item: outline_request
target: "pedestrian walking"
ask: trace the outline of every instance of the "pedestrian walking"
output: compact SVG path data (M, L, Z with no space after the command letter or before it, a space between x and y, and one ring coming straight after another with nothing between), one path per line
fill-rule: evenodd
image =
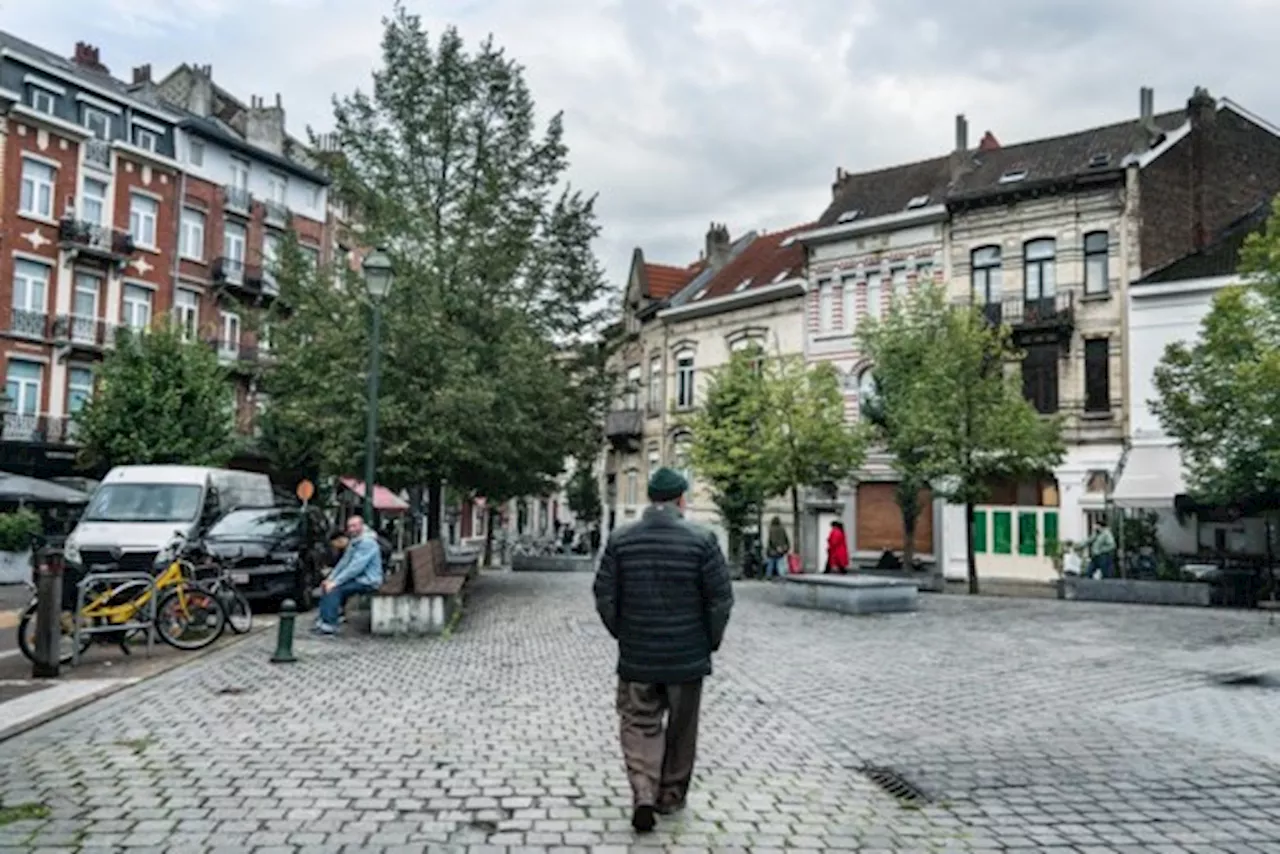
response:
M846 574L849 566L849 553L843 525L840 521L832 521L828 538L827 561L825 569L826 573Z
M694 769L703 679L712 673L712 654L720 648L734 601L729 571L715 534L683 520L687 480L671 468L661 468L652 475L647 488L651 503L637 523L613 531L602 554L594 585L595 604L605 626L618 643L616 706L620 724L620 744L633 796L632 826L639 834L653 831L657 814L670 814L684 808Z
M344 605L351 596L376 590L380 587L383 581L382 551L375 532L366 527L362 516L355 515L348 518L346 525L349 543L334 569L321 585L323 594L314 631L321 634L332 635L337 633Z
M1106 519L1101 519L1097 522L1098 527L1089 542L1090 559L1090 574L1097 578L1108 578L1114 574L1116 545L1115 537L1110 530Z
M770 522L767 545L768 551L768 559L766 565L766 578L783 578L789 570L787 557L790 552L790 542L783 524L779 516L774 516Z

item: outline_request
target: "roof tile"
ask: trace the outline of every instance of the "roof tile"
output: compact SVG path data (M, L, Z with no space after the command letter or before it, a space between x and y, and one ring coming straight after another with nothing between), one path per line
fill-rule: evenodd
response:
M698 271L698 264L683 268L669 265L645 263L645 272L648 284L649 298L656 300L664 300L676 293L691 281Z
M692 299L699 301L760 288L789 279L803 276L805 257L803 246L797 242L789 242L788 238L814 225L808 223L780 231L758 235L739 253L714 275Z

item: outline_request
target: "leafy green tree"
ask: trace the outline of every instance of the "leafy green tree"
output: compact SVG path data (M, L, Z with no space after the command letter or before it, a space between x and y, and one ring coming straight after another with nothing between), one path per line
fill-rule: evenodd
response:
M1158 399L1150 402L1164 429L1177 440L1187 468L1192 494L1205 503L1238 506L1273 516L1280 507L1280 391L1280 202L1278 198L1264 230L1249 237L1241 254L1240 271L1246 283L1219 292L1195 342L1169 344L1154 375Z
M767 454L764 437L768 431L778 429L769 409L769 388L760 367L760 353L740 351L734 354L729 362L712 373L703 404L687 425L691 431L690 460L699 477L711 485L711 494L727 530L731 558L738 559L742 531L759 516L776 480L774 461Z
M602 319L604 277L590 246L598 232L592 199L563 184L567 158L559 114L540 132L522 68L488 40L470 53L452 27L433 42L417 17L398 4L385 26L381 62L371 90L335 101L336 126L328 159L336 196L352 209L361 243L386 247L395 265L395 283L384 304L379 415L379 480L399 489L427 483L431 507L439 507L444 483L505 493L544 482L561 471L568 446L565 403L578 398L537 399L540 382L546 398L565 386L557 376L559 349L530 342L569 342L591 332ZM315 452L329 470L352 469L362 452L363 391L369 339L362 283L358 274L296 275L293 285L282 285L297 331L282 336L279 370L271 384L274 441L284 455ZM439 536L438 513L430 514L429 535Z
M911 425L909 441L925 452L919 469L940 496L965 507L969 591L980 592L972 537L975 505L988 499L991 482L1041 474L1059 463L1064 452L1059 420L1042 417L1023 396L1016 377L1005 368L1020 357L1005 326L992 326L976 308L949 306L939 288L924 289L913 305L914 322L930 332L933 343L929 356L916 366L916 393L900 397L898 415L889 410L891 399L885 400L886 418ZM886 388L886 394L897 396L893 380Z
M84 465L99 470L122 464L177 464L222 466L235 453L233 389L212 348L184 341L180 331L162 323L152 330L136 333L121 329L117 334L115 346L99 367L95 394L74 417Z

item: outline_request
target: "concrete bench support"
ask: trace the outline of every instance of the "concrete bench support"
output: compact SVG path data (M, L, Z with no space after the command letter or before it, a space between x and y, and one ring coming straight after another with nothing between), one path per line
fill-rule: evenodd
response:
M916 611L918 605L918 585L912 580L862 576L818 575L792 575L785 578L785 602L788 606L853 614L895 613Z
M1098 579L1064 576L1063 583L1064 598L1069 600L1137 604L1208 607L1211 603L1211 585L1200 582L1181 582L1132 579Z
M415 636L438 635L445 630L457 606L457 596L433 595L424 596L410 595L390 595L375 594L372 598L371 633L376 636L393 636L402 635Z

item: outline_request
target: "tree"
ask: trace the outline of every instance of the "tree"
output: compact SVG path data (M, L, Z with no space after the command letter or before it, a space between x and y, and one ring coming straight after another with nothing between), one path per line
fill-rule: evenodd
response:
M725 366L713 371L702 408L687 422L692 434L690 455L693 468L711 487L711 494L727 530L731 558L737 559L743 529L760 514L776 479L772 462L766 455L763 436L777 426L770 416L768 386L761 370L759 353L738 351Z
M593 199L563 184L567 158L559 114L539 133L522 68L488 40L470 54L452 27L433 43L418 18L398 3L384 30L381 68L375 72L372 91L337 100L328 161L335 195L352 209L362 244L386 246L395 266L395 284L385 302L379 413L379 480L401 489L427 483L431 506L438 508L445 481L468 489L521 490L559 474L568 444L564 403L576 399L538 400L539 383L545 381L544 398L565 385L557 379L558 347L591 332L602 318L604 277L590 247L598 232ZM359 275L298 276L296 269L290 297L291 323L300 327L278 349L281 368L271 384L276 435L292 432L317 436L324 465L331 470L350 467L362 452L363 394L351 381L364 374L368 348L363 294ZM428 532L438 537L438 514L432 514ZM289 449L299 453L303 443L290 439Z
M1059 420L1041 416L1022 395L1016 378L1005 367L1020 357L1007 326L992 326L977 308L949 306L941 289L928 287L919 293L912 306L913 321L934 340L929 356L916 365L916 392L900 396L896 415L886 407L886 417L901 425L911 425L910 439L925 454L920 468L937 493L948 500L965 506L969 592L978 593L979 587L972 536L975 505L987 499L992 481L1042 474L1060 462L1064 451ZM885 392L898 396L895 378Z
M937 341L946 324L945 305L939 302L939 294L923 291L912 295L908 300L895 303L884 321L870 320L861 326L858 334L859 348L872 365L873 388L859 400L861 416L870 429L875 443L892 456L899 478L895 490L895 499L902 517L904 533L903 563L909 570L914 564L915 536L920 515L925 510L920 499L921 492L931 486L931 460L927 451L937 420L927 385L919 382L920 366L936 358Z
M235 452L233 391L227 376L212 348L184 341L181 331L162 323L152 330L138 333L123 329L117 332L116 343L99 368L95 394L74 417L84 465L95 469L125 464L175 464L223 466Z
M1280 507L1280 401L1280 202L1278 198L1266 228L1246 240L1239 267L1246 284L1221 290L1202 323L1199 337L1194 343L1174 342L1167 347L1153 379L1159 397L1150 403L1168 434L1176 439L1186 465L1192 494L1203 503L1236 506L1251 512L1275 513Z

